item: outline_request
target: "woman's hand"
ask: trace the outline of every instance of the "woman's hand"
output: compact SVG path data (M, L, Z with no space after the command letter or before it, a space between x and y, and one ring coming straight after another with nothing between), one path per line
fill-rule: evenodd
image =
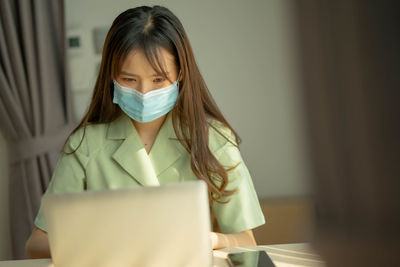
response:
M242 232L231 234L225 234L214 232L210 232L210 236L212 245L212 249L220 249L228 247L250 246L255 246L257 245L255 240L253 234L252 230L247 230Z
M216 232L210 232L210 236L212 245L212 249L216 249L218 244L218 236Z
M28 258L51 258L49 243L47 235L47 233L38 228L35 228L32 233L30 237L26 243L26 247L25 247Z

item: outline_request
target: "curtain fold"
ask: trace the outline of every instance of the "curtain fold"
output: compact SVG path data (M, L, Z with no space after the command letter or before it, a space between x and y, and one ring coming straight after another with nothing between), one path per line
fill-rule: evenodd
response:
M40 206L41 197L47 186L56 163L63 143L72 129L73 122L71 106L70 89L67 81L64 18L64 1L42 0L0 0L0 129L7 140L10 163L9 183L10 197L10 218L13 258L20 259L25 258L25 243L34 227L33 221Z

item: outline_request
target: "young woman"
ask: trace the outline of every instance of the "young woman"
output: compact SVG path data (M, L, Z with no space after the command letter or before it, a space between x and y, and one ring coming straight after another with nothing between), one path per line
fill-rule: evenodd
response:
M126 10L115 19L107 35L103 49L102 60L89 109L79 125L68 138L46 193L63 193L90 190L157 185L203 179L208 185L213 231L210 235L214 249L235 246L256 245L251 229L261 225L265 222L250 175L241 157L238 146L239 138L218 109L209 92L196 64L189 41L182 25L176 16L167 8L159 6L150 7L143 6ZM35 220L35 227L26 245L28 257L50 257L45 223L41 208Z

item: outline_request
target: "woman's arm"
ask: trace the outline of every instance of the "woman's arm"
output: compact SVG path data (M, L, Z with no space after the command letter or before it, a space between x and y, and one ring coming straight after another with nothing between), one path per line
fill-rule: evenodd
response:
M27 256L32 259L37 258L51 258L49 244L47 233L38 228L35 228L27 242L25 247Z
M215 249L220 249L228 247L247 246L255 246L257 245L255 240L254 237L252 230L247 230L245 231L233 234L225 234L213 232L211 232L212 248Z

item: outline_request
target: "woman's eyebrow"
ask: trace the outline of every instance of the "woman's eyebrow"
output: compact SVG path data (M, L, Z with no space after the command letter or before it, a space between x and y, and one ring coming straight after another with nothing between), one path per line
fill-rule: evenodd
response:
M126 71L121 71L121 74L124 75L130 76L134 76L138 77L139 75L131 73L125 72ZM161 76L163 75L159 74L156 73L152 75L149 77ZM169 74L169 72L166 72L167 77Z
M122 76L123 75L132 76L138 76L136 74L132 74L124 71L121 71Z

